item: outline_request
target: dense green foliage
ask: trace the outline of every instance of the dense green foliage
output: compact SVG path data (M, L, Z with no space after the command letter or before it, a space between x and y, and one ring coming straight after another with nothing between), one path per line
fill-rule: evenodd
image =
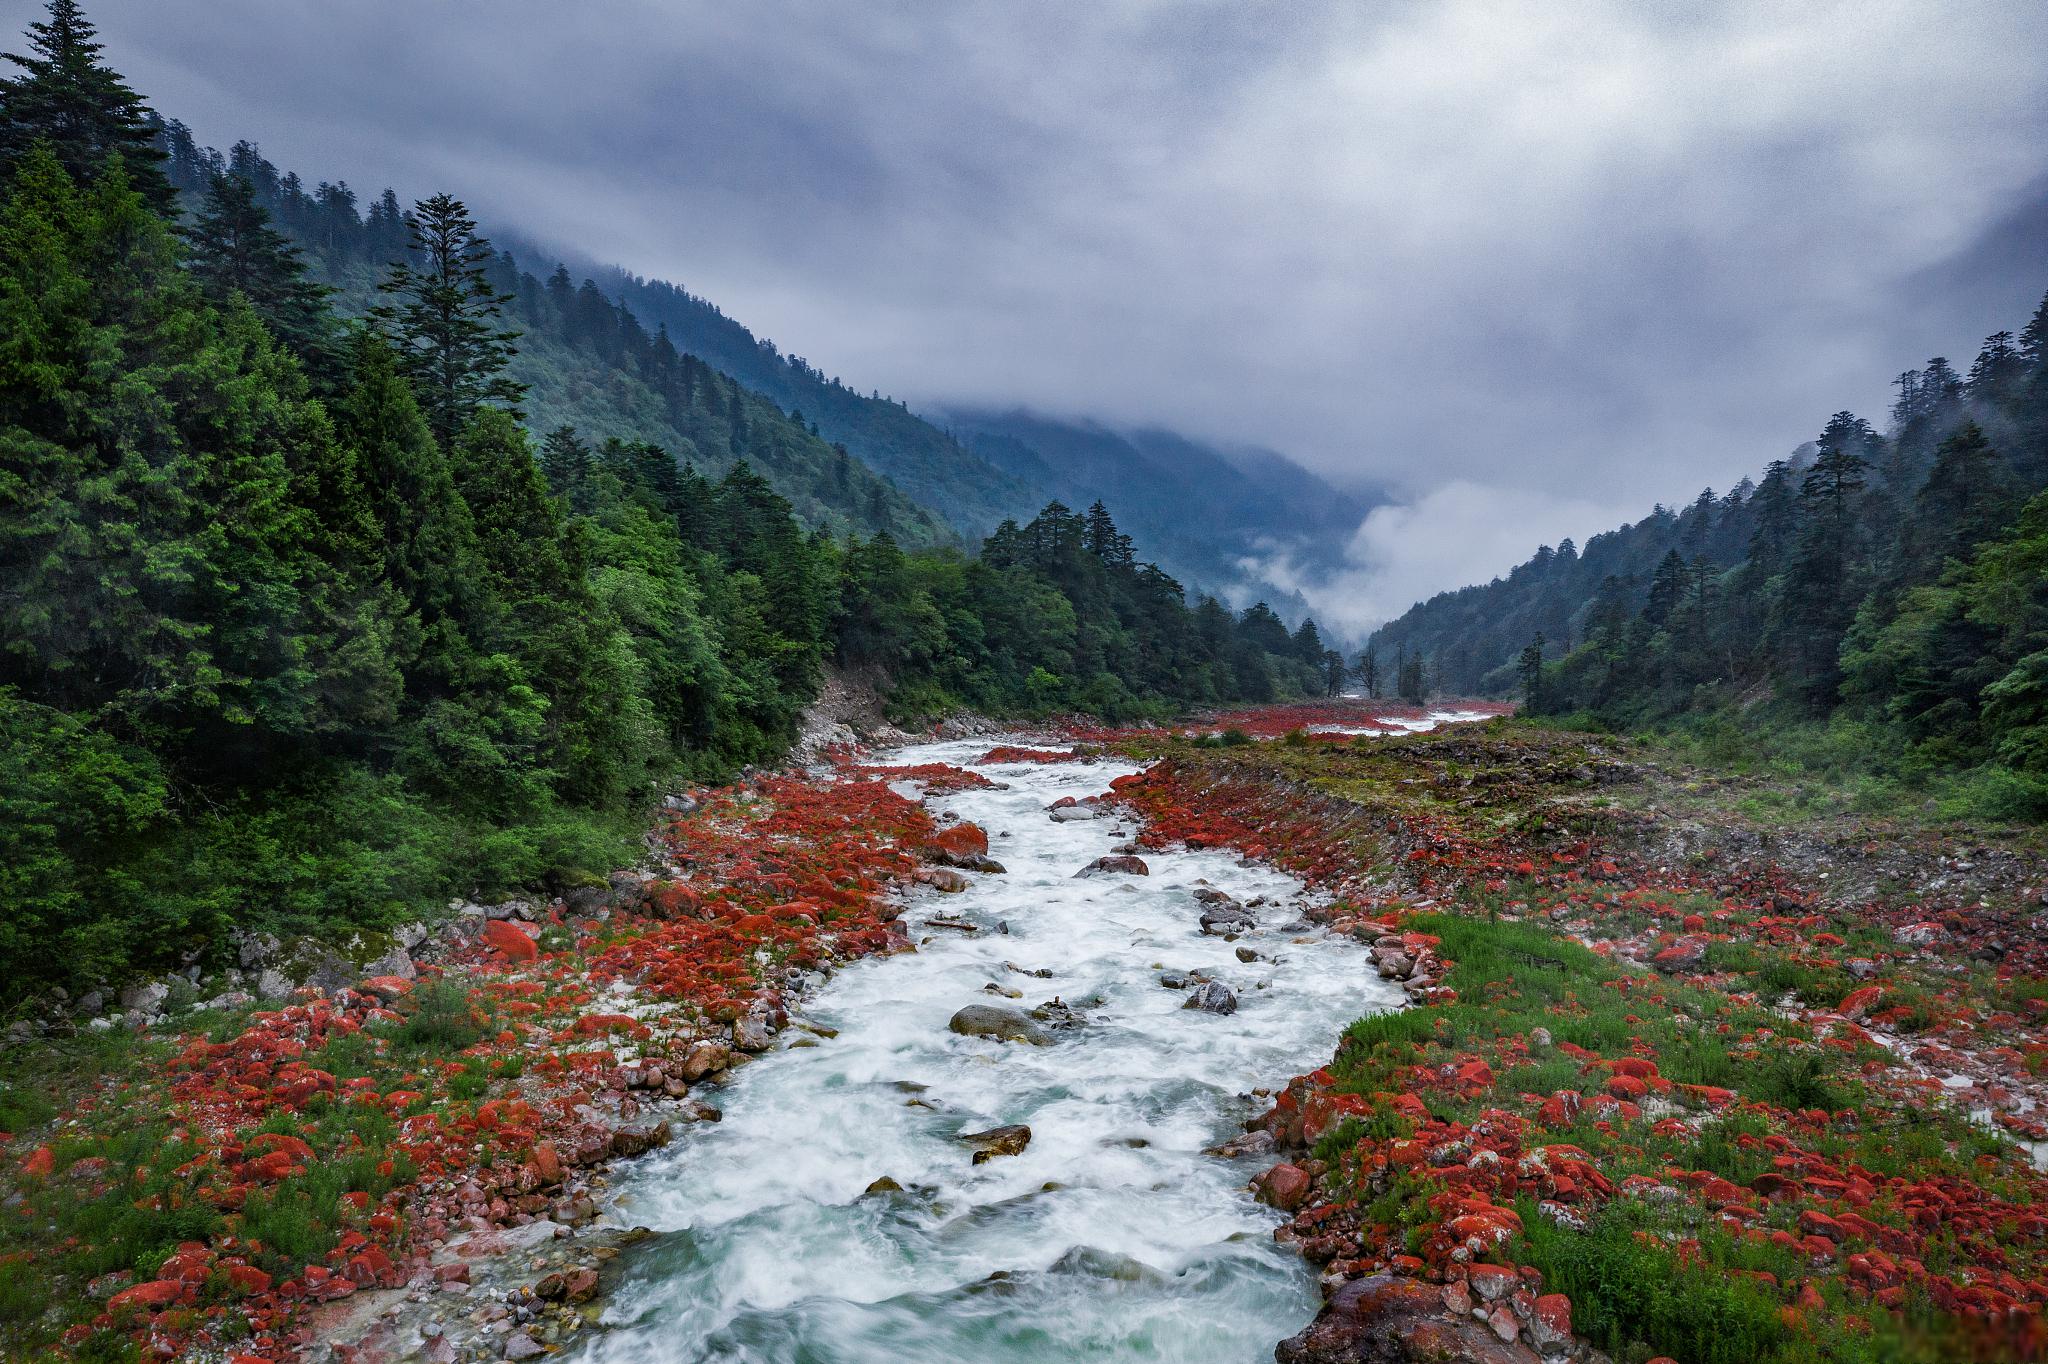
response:
M2048 300L2019 335L1994 334L1964 378L1940 358L1900 376L1888 434L1847 412L1836 413L1814 444L1719 498L1707 491L1681 513L1661 509L1636 526L1541 552L1502 580L1430 599L1376 634L1372 651L1428 659L1444 689L1520 693L1534 713L1582 714L1604 725L1670 724L1799 736L1788 746L1832 765L1859 766L1909 784L1938 779L1968 788L1963 808L2009 817L2048 818Z
M1292 634L1262 605L1237 617L1138 561L1103 506L1079 516L1055 504L1022 529L1007 522L976 560L953 549L907 554L889 532L834 539L835 513L802 518L747 453L783 460L823 447L800 424L693 359L648 342L670 397L654 425L684 448L554 426L537 451L512 404L543 410L542 383L526 388L495 255L451 196L370 220L396 256L370 323L343 321L263 210L260 161L221 168L183 208L144 195L119 144L84 178L67 169L52 137L21 138L0 165L0 881L0 998L112 979L135 967L191 964L223 949L230 929L376 929L443 898L572 875L623 855L647 805L670 783L780 756L828 664L862 671L909 714L968 704L1012 712L1083 710L1110 717L1326 688L1331 658L1311 623ZM827 449L826 485L900 520L884 484ZM10 127L45 103L32 78L8 91ZM90 26L60 3L75 39L90 46ZM129 99L112 72L83 84ZM708 472L692 460L710 447L729 462ZM341 235L370 233L349 208Z

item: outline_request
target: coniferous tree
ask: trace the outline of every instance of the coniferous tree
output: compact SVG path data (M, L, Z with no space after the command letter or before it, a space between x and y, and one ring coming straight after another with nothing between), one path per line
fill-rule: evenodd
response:
M1981 428L1973 421L1967 421L1938 447L1928 478L1915 498L1913 518L1907 530L1907 569L1917 579L1931 579L1947 557L1967 557L1978 543L1989 539L2006 523L2012 510L1997 456Z
M372 310L393 340L406 373L413 380L432 431L444 445L452 442L487 403L515 410L525 390L504 373L520 332L500 326L502 308L511 296L498 291L485 273L492 251L461 202L444 192L417 203L408 219L411 260L393 263L380 289L393 300Z
M270 224L269 214L256 201L253 183L237 175L214 175L194 219L184 234L189 245L188 267L208 297L220 303L238 292L278 338L305 361L325 365L334 323L325 303L332 291L307 279L300 251Z
M1517 673L1520 680L1525 709L1531 713L1538 713L1543 709L1541 682L1544 664L1544 637L1539 633L1523 649L1517 660Z
M46 18L28 25L28 53L3 55L21 74L0 79L0 175L13 169L37 141L44 141L73 181L82 184L100 174L110 154L118 153L126 164L129 185L155 207L168 208L174 195L160 167L165 156L155 143L155 131L143 101L120 76L100 60L103 48L76 0L49 0Z
M573 505L576 492L591 471L591 450L579 437L574 427L564 424L549 432L541 444L540 465L552 494L570 499Z

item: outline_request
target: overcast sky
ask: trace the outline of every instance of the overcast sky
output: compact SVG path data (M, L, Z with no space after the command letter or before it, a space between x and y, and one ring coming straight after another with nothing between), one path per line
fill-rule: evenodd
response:
M1881 420L1890 376L1940 350L1964 367L1984 332L2019 325L2048 283L2048 247L2037 238L1967 295L1933 286L2043 188L2048 142L2048 5L2036 3L1351 3L1166 0L812 0L87 0L115 62L159 108L217 146L248 136L281 166L411 198L445 187L492 221L682 284L849 383L929 402L1017 404L1276 448L1332 479L1383 489L1396 500L1360 529L1351 573L1305 584L1319 609L1355 624L1401 610L1415 595L1498 573L1540 543L1595 530L1757 469L1849 406Z

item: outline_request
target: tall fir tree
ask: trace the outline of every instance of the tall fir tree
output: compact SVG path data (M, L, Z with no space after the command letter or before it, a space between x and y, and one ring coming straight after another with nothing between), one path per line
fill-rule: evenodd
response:
M371 310L393 341L406 374L413 380L431 429L444 446L452 444L486 404L496 404L515 411L525 389L505 374L520 332L501 326L503 307L512 297L497 290L485 273L493 252L460 201L442 192L417 203L408 219L411 259L392 264L380 288L392 300Z
M157 209L169 207L174 193L162 170L163 152L157 147L149 110L121 76L101 61L103 46L76 0L49 0L45 18L28 25L28 52L3 54L20 74L0 80L0 175L14 168L37 141L44 141L73 181L82 184L102 173L110 154L118 153L126 165L129 185Z
M256 201L254 185L239 175L214 175L191 224L183 231L189 246L187 265L207 296L219 303L238 292L284 344L308 363L324 368L331 358L335 324L326 304L331 290L308 279L299 249L271 225L269 213Z

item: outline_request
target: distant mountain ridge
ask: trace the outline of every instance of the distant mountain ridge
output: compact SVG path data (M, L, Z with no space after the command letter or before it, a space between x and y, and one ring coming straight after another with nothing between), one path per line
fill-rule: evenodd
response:
M1096 422L1055 418L1021 409L945 408L934 414L973 452L1020 481L1054 490L1067 504L1082 507L1101 499L1160 567L1203 589L1243 602L1260 597L1295 621L1309 613L1307 602L1247 569L1285 550L1298 562L1329 566L1341 558L1343 545L1375 501L1344 493L1277 453L1260 450L1230 452L1157 427L1123 431Z
M1157 562L1191 589L1246 602L1262 597L1293 622L1310 614L1306 600L1244 568L1285 548L1297 563L1334 566L1365 513L1378 501L1346 494L1277 452L1260 449L1228 451L1159 427L1122 430L1084 419L1057 418L1024 410L936 406L923 415L899 399L857 389L754 333L711 301L672 283L585 262L596 287L652 326L664 327L676 345L801 417L974 542L1007 519L1025 520L1053 499L1079 510L1103 500L1134 540L1142 557Z

